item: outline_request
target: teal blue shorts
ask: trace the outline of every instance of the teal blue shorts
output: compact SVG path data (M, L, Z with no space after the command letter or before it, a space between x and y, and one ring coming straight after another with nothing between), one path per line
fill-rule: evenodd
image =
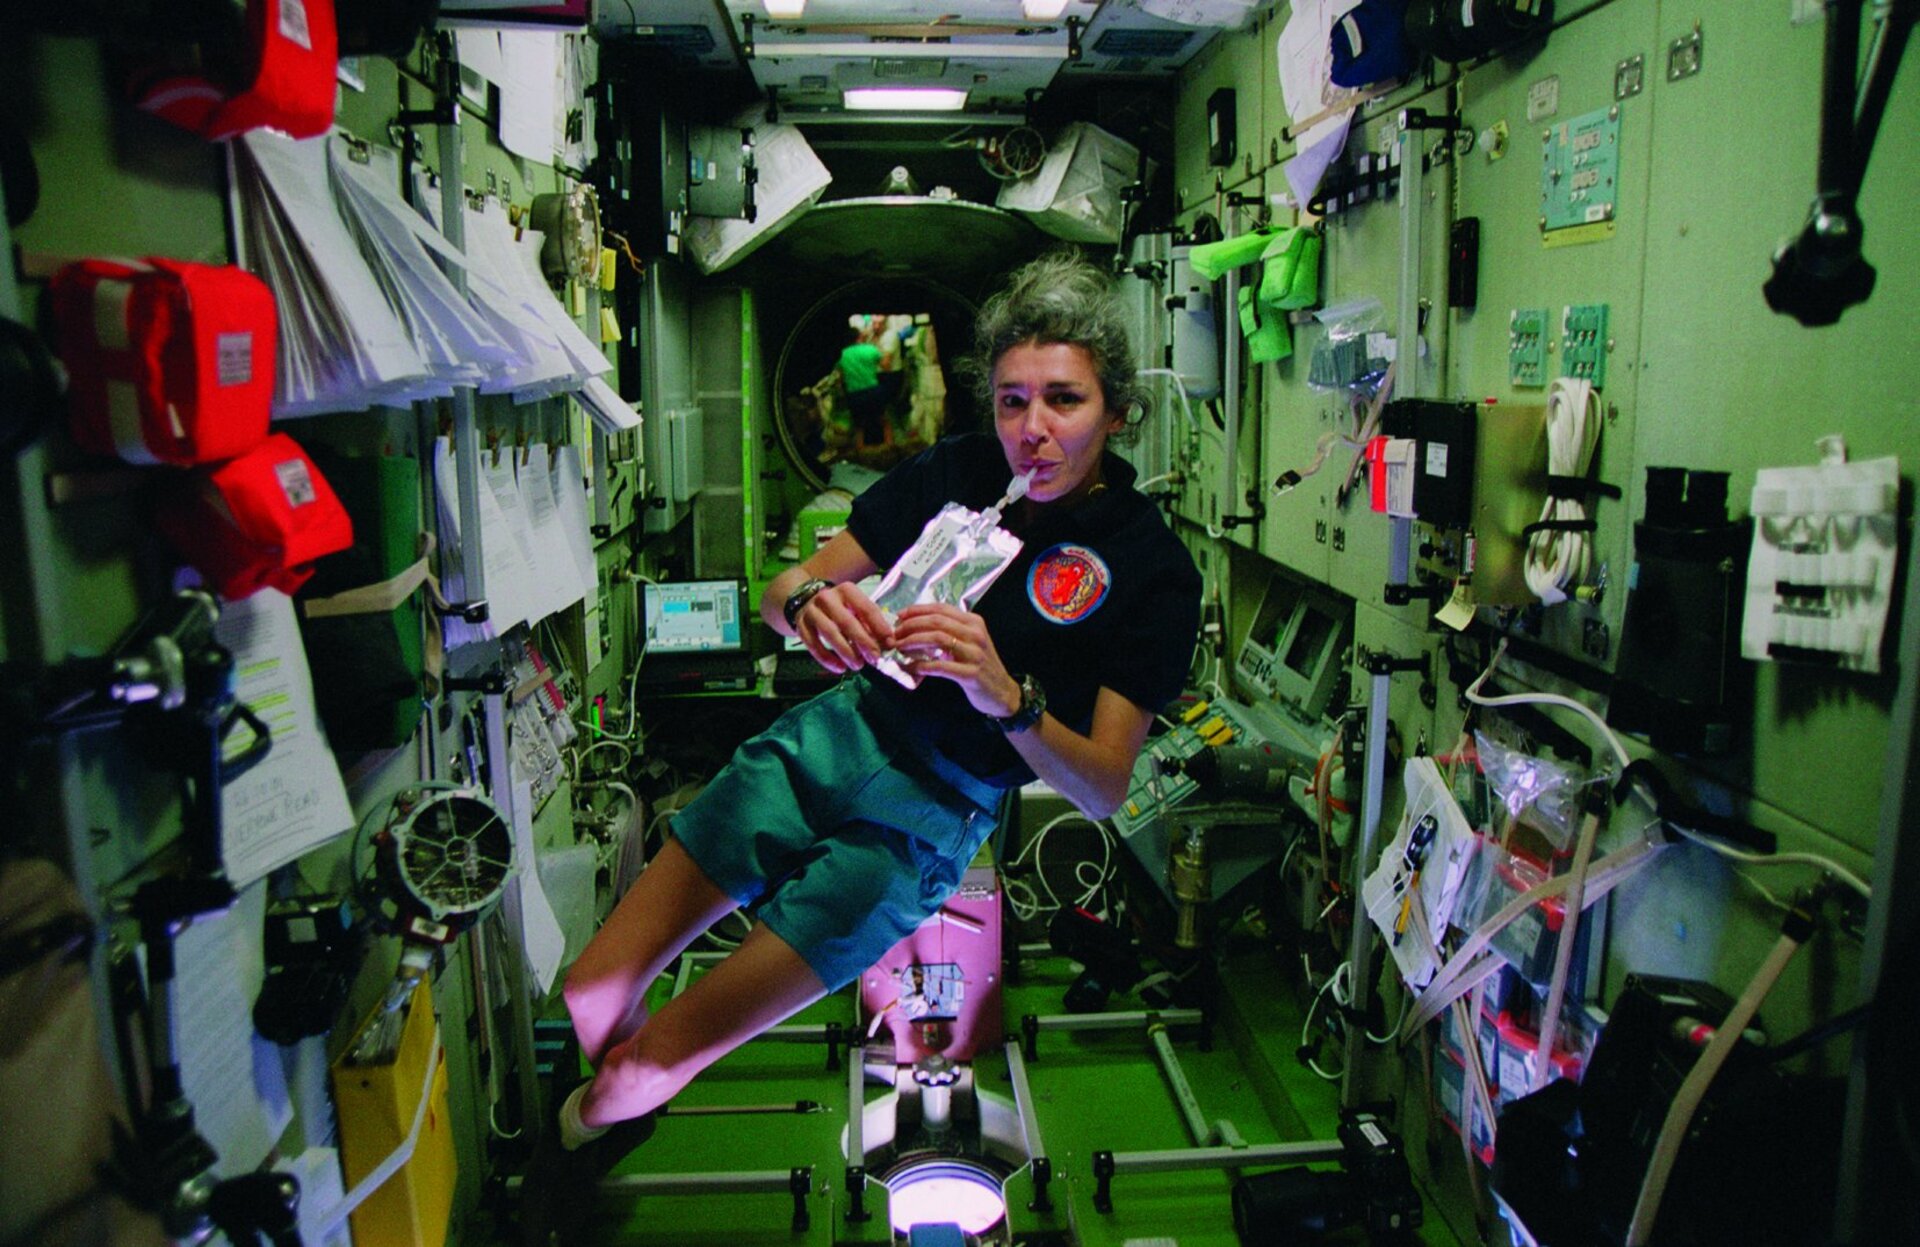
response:
M855 677L780 716L766 731L747 741L693 802L672 817L672 832L708 878L793 947L831 992L857 977L945 903L993 826L998 793L963 773L941 776L943 758L925 758L906 746L879 697Z

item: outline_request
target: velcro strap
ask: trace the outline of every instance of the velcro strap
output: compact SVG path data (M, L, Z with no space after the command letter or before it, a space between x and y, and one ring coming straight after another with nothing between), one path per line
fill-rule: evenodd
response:
M435 549L435 539L433 533L423 532L419 537L420 556L416 562L387 580L324 597L302 600L301 608L308 619L384 613L393 610L424 585L427 589L430 603L441 613L449 609L437 577L430 571L430 562ZM428 697L437 697L440 677L444 669L444 639L438 621L432 621L425 629L422 666Z
M1619 487L1600 480L1555 474L1549 474L1546 478L1546 493L1549 498L1561 500L1581 500L1594 495L1617 499L1623 496Z
M1538 521L1527 525L1522 529L1520 536L1524 539L1541 532L1591 532L1597 530L1597 522L1591 519L1558 519Z
M424 584L431 586L431 598L438 605L443 605L437 580L431 572L427 558L423 557L400 573L384 581L347 590L322 598L305 599L302 612L309 618L322 618L391 612Z

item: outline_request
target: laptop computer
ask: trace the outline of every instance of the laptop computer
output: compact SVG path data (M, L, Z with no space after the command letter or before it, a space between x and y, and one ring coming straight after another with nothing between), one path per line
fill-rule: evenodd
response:
M637 677L639 686L655 693L741 691L754 688L758 678L748 646L743 583L737 580L642 583L642 657Z

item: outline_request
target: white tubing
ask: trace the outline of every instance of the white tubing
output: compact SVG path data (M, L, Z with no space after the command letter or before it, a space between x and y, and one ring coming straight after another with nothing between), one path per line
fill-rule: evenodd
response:
M1563 909L1563 921L1556 947L1554 967L1539 1029L1537 1057L1529 1080L1529 1091L1536 1091L1545 1085L1552 1058L1572 955L1584 906L1586 878L1600 822L1599 812L1590 811L1584 816L1568 878L1567 896Z

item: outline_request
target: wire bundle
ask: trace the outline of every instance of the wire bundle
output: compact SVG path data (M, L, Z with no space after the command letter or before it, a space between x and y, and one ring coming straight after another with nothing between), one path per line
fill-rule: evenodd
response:
M1524 572L1529 590L1547 606L1566 601L1569 589L1585 582L1591 566L1592 528L1584 499L1572 484L1586 478L1597 446L1601 422L1598 396L1590 381L1561 376L1549 388L1547 418L1549 493L1537 525L1530 530Z

